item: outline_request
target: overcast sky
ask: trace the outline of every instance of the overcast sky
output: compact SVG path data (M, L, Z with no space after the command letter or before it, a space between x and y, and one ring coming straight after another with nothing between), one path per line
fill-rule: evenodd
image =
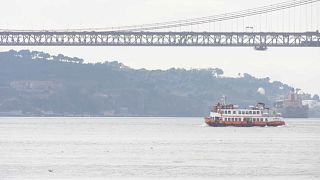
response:
M258 77L269 77L273 80L278 80L311 93L320 93L320 48L270 48L266 51L255 51L251 48L225 48L181 47L18 47L0 47L1 51L12 49L28 49L48 52L54 54L62 53L68 56L75 56L83 58L88 62L109 61L117 60L133 68L164 69L173 67L196 68L218 67L223 69L227 75L235 76L239 73L248 73ZM1 0L0 23L0 29L62 29L85 28L95 28L158 22L205 16L257 7L285 1L283 0L196 0L85 0ZM320 29L320 2L314 5L272 14L267 16L268 22L273 25L268 26L268 31L284 30L289 29L296 31L308 31ZM254 23L264 18L263 15L246 21L245 26L254 26L256 32L264 28L266 22ZM224 27L220 24L220 28L235 28L232 30L242 30L241 25L225 25ZM314 18L308 18L306 22L303 16L308 11ZM299 17L297 21L293 21L294 13ZM218 25L205 25L205 28L211 28ZM292 19L289 21L283 21L286 16ZM193 30L201 29L201 27L193 27ZM235 23L242 24L242 19Z

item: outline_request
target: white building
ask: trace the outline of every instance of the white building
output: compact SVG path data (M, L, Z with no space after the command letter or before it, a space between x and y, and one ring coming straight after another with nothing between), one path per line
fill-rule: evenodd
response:
M320 107L320 102L319 102L315 100L303 100L302 103L304 105L309 105L307 106L311 109L318 107Z

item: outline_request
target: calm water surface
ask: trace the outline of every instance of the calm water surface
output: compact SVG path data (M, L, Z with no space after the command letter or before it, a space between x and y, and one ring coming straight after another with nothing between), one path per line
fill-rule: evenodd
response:
M238 128L234 127L216 128L204 126L202 118L0 118L0 180L13 179L213 179L320 179L320 119L307 119L287 120L288 125L281 127L264 127Z

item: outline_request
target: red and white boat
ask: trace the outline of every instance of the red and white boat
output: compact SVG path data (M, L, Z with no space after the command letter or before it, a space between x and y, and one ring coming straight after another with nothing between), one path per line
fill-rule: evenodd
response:
M268 108L266 108L264 103L258 103L256 106L245 109L242 109L235 105L231 104L226 104L226 101L224 97L224 103L219 103L214 106L213 107L208 117L205 117L205 123L210 126L219 127L233 126L240 127L250 127L257 126L261 127L268 126L281 126L286 124L280 114Z

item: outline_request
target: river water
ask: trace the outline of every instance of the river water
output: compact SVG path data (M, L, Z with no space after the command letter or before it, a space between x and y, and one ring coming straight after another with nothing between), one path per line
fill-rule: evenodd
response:
M15 179L162 179L289 179L320 179L320 119L286 119L288 125L281 127L258 127L242 128L232 127L216 128L203 125L203 118L0 118L0 180Z

